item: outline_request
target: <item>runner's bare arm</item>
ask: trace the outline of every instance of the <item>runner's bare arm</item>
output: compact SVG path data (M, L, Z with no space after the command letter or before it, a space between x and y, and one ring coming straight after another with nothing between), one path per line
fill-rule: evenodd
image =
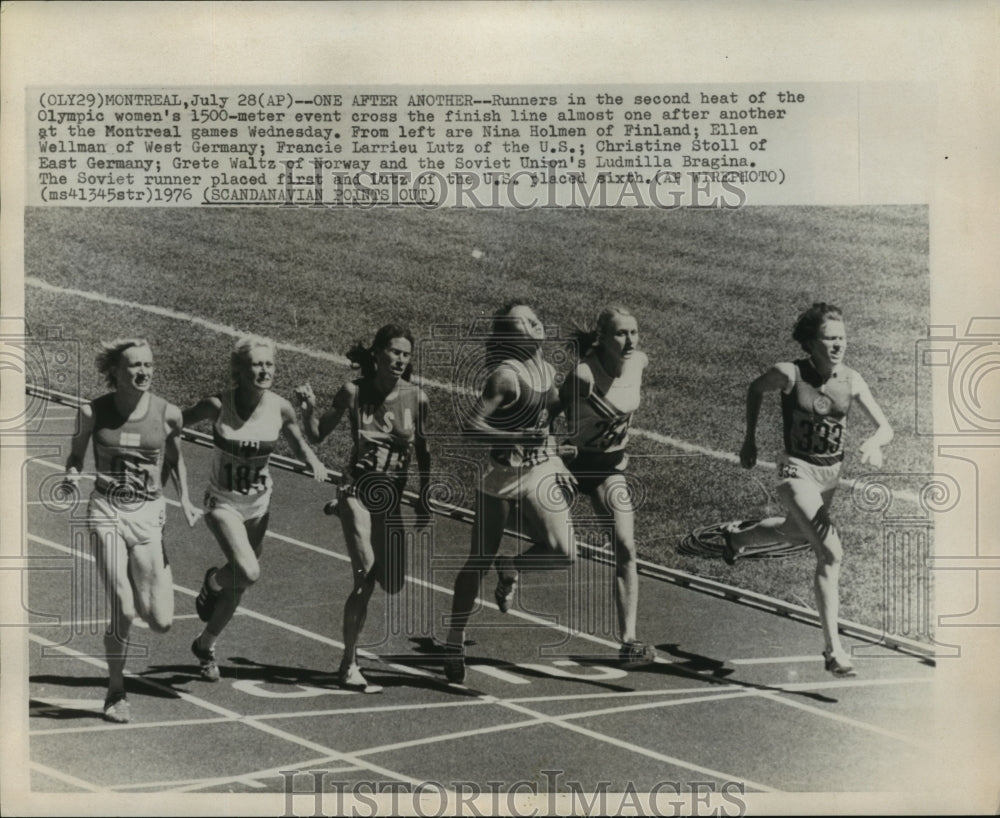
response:
M862 408L876 425L876 431L861 444L860 450L863 463L870 464L876 468L881 467L883 460L882 447L891 442L894 436L894 432L883 411L873 396L867 384L859 374L852 380L855 388L854 396Z
M212 396L203 399L193 406L184 410L182 414L182 424L186 427L202 421L210 421L214 422L220 416L222 406L220 398L216 396Z
M356 387L352 384L345 384L338 392L333 401L331 408L320 417L316 412L316 396L310 384L307 383L294 389L294 395L302 410L303 428L308 441L314 445L323 441L337 426L350 405L353 391Z
M66 481L74 485L78 484L84 461L94 426L94 419L92 410L89 404L83 404L79 407L78 414L77 431L71 442L70 453L67 458L66 465Z
M756 432L760 410L764 395L769 392L787 389L790 377L786 364L775 364L752 382L748 389L746 399L746 428L744 442L739 454L741 465L748 469L753 468L757 461Z
M280 407L282 422L282 434L299 457L306 461L312 471L314 480L321 482L325 481L327 477L327 470L305 440L297 420L294 409L288 401L282 398Z
M414 448L420 485L416 507L417 524L422 527L428 524L430 520L429 494L430 480L431 457L425 433L427 418L429 410L429 402L425 393L421 390L419 396L418 411L414 442Z
M203 514L190 500L186 467L181 446L181 434L183 427L183 416L179 408L171 404L167 407L166 420L168 433L165 444L161 483L165 485L169 478L174 483L182 509L189 525L193 527Z

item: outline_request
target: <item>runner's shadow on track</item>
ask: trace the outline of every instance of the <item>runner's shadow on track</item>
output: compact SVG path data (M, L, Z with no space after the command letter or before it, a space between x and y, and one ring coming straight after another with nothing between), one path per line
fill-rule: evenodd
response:
M92 687L100 689L102 696L107 687L108 681L107 676L91 677L71 677L52 675L35 675L28 678L31 683L60 685L66 687ZM139 674L132 674L125 676L124 685L126 693L159 698L175 699L180 698L179 693L172 689L163 689L144 682L142 677L152 672L153 667ZM157 685L165 685L169 687L170 680L156 679ZM185 676L181 681L187 681Z
M313 670L297 667L264 664L239 656L218 660L221 679L255 681L286 685L309 684L321 687L321 680L329 680L331 672L327 670ZM157 682L167 684L187 684L201 679L199 665L193 662L186 664L154 665L139 675L155 676ZM159 676L166 673L173 673L171 677Z
M262 681L274 684L305 685L322 688L339 688L336 672L329 670L316 670L297 667L265 664L239 656L227 659L235 668L220 664L220 671L223 678ZM364 664L365 675L369 681L386 688L390 687L444 691L454 694L458 691L441 679L399 673L378 666L378 661L396 661L396 657L380 657ZM198 676L198 670L195 666L193 675Z
M677 643L656 645L657 650L686 661L682 663L672 663L668 665L657 665L640 669L641 671L668 672L672 669L674 673L700 679L710 684L721 684L738 686L743 688L782 693L788 695L799 696L823 703L836 703L840 700L816 692L793 690L778 686L742 681L731 677L733 669L724 667L725 661L682 650Z
M634 692L634 687L611 683L597 679L589 679L585 677L574 675L569 678L553 673L548 673L531 667L502 660L483 657L467 657L466 667L486 666L534 679L559 680L567 680L601 688L613 692ZM402 664L411 664L424 667L431 670L440 671L442 660L444 656L441 644L431 638L419 637L410 639L416 653L412 655L393 655L390 660ZM566 657L585 665L616 664L614 661L594 660L594 657ZM466 640L465 645L475 645L475 640Z
M81 719L90 719L103 720L102 711L89 709L71 707L47 702L43 700L29 699L29 718L44 718L56 720Z
M29 699L29 717L61 720L91 718L103 721L103 711L53 704L40 699ZM95 688L99 697L104 698L107 685L107 677L70 677L45 674L29 676L30 683L55 685L76 688ZM176 691L143 683L137 676L125 676L125 691L130 695L174 699L181 698ZM157 684L167 684L162 680L158 679Z

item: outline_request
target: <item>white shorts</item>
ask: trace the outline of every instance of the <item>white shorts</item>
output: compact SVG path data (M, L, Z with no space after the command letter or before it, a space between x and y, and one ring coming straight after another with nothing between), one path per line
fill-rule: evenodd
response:
M221 509L232 513L240 517L244 523L262 517L268 513L271 496L271 489L259 494L246 495L235 493L218 491L210 486L206 491L204 498L204 507L206 512Z
M535 504L545 508L568 508L574 493L575 480L561 459L557 457L552 457L540 463L526 466L505 466L492 460L483 480L481 489L484 493L506 500L518 501L535 499Z
M826 493L836 489L839 485L841 463L827 466L823 466L812 464L800 459L783 454L778 461L778 472L782 482L788 482L794 480L805 480L815 484L820 493Z
M105 494L95 491L91 494L88 506L88 526L102 536L113 531L125 544L128 549L141 545L152 544L162 548L166 504L163 496L127 506L112 502Z

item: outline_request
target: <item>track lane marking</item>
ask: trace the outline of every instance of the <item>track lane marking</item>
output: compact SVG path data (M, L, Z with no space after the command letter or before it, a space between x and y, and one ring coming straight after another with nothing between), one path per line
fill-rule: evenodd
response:
M602 741L610 742L616 746L656 758L694 771L718 776L723 780L728 780L732 777L699 765L693 765L674 757L661 754L577 725L571 724L569 720L630 710L665 706L700 701L728 696L739 696L760 695L759 691L736 691L708 697L703 696L688 698L681 700L675 699L666 703L660 702L629 706L555 717L539 714L521 705L488 697L483 700L487 703L496 703L504 707L533 716L530 720L517 723L513 726L508 725L450 734L443 736L435 737L434 741L445 741L470 735L477 735L483 732L495 732L500 729L512 729L516 727L546 723L565 728ZM421 746L432 742L427 737L411 742L378 748L372 748L355 753L356 756L386 751L390 748L397 749L406 746ZM29 539L34 539L71 553L71 549L29 534ZM745 782L751 787L765 791L775 791L765 785L754 782ZM782 701L776 692L764 696L775 701ZM235 718L245 723L256 720L252 717L241 718L234 714ZM140 679L145 683L160 687L154 683L142 677L133 677ZM31 638L44 644L48 640L42 640L33 636ZM318 635L303 630L304 634L314 637ZM287 734L283 731L278 731L282 737L295 734ZM179 589L191 595L195 594L185 589ZM187 698L190 694L181 694L182 698ZM58 649L68 652L59 646L54 646ZM103 663L93 662L101 667ZM271 618L262 616L266 621ZM281 717L278 713L273 717ZM81 657L85 662L87 657ZM293 627L296 631L303 631Z
M896 740L927 752L932 752L935 748L931 745L914 738L883 728L873 724L836 713L825 711L820 708L784 697L770 691L757 691L758 696L785 706L801 710L810 714L868 731Z
M268 778L276 778L282 771L285 764L270 768L259 770L238 776L223 776L174 780L167 780L119 786L117 791L126 791L142 787L156 787L174 792L191 792L205 787L222 785L230 783L242 783L258 789L265 786L261 781ZM319 756L315 758L295 763L302 766L312 766L342 760L336 756ZM330 772L343 772L362 771L356 766L345 766L327 771Z
M762 792L781 793L779 789L753 781L744 777L696 764L613 737L568 721L563 717L546 717L545 722L616 747L691 771L716 777L723 781L739 781L745 786ZM522 706L505 703L507 707L526 714L535 714L533 710ZM749 695L741 692L733 695L740 697Z
M110 792L110 790L75 777L34 761L29 761L29 767L41 773L64 783L73 785L94 793L105 793Z
M179 691L127 670L125 675L139 683L176 697L194 706L199 707L224 717L235 723L243 724L289 743L310 749L319 754L353 764L367 771L415 785L421 783L419 779L415 779L380 766L356 758L355 754L340 751L259 721L253 716L239 713L184 691ZM51 648L67 656L99 668L107 671L107 664L73 649L52 642L29 632L28 638L37 644Z
M215 718L185 719L151 722L130 722L126 724L114 724L103 722L99 725L77 727L37 728L29 730L29 736L36 737L44 737L53 735L79 734L123 730L130 730L198 725L220 723L230 723L232 719L220 716ZM84 709L91 710L100 716L103 705L103 699L98 701L96 705L92 705L89 700L80 700L86 707L72 704L72 700L64 700L68 703L59 709Z

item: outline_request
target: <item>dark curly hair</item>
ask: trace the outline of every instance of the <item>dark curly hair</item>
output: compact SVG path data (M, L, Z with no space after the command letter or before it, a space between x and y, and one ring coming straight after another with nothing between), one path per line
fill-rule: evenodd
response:
M412 350L415 346L414 337L409 329L402 325L389 323L383 326L378 330L371 345L367 346L361 341L356 342L347 352L346 356L354 369L359 369L363 377L368 378L373 377L377 369L376 360L376 354L389 346L392 340L396 338L404 338L409 341ZM411 380L412 372L412 363L407 365L401 377L405 380Z
M793 329L792 336L807 352L806 343L816 339L820 327L825 320L830 319L843 321L843 313L839 307L825 302L815 302L799 315Z

